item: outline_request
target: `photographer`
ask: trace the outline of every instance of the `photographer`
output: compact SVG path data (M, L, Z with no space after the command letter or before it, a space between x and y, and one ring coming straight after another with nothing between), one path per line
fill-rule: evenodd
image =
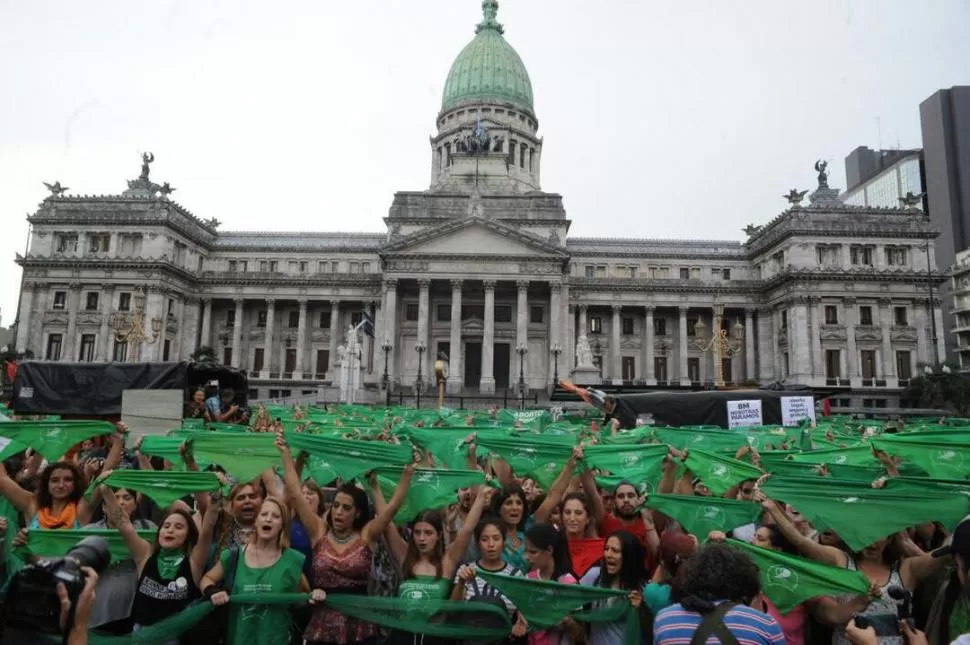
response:
M74 612L73 622L65 640L66 645L87 645L88 641L87 636L89 619L96 596L95 591L98 581L98 575L91 567L82 567L85 577L85 584L78 597ZM57 596L61 606L60 617L60 624L62 629L67 629L70 620L72 607L67 588L60 582L57 586Z

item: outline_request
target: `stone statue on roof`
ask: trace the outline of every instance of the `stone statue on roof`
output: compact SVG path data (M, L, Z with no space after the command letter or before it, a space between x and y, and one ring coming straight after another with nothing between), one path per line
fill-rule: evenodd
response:
M43 182L46 188L51 192L51 196L55 198L59 197L64 193L70 189L67 187L62 187L59 181L58 181L53 184L50 184L46 182Z
M147 152L142 154L142 160L143 160L141 172L140 179L148 179L149 177L150 169L149 164L153 163L155 159L153 153Z
M817 160L814 167L818 174L818 180L819 188L828 188L827 180L828 176L827 169L828 163L823 160Z

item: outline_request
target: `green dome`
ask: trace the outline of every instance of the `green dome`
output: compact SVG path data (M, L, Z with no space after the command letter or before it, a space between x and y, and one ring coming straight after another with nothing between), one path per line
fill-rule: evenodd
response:
M533 112L533 91L527 70L518 54L503 37L504 29L496 20L498 5L497 0L483 0L482 5L485 20L476 27L476 36L462 51L454 61L444 86L441 111L447 111L466 101L487 100L510 102L529 111Z

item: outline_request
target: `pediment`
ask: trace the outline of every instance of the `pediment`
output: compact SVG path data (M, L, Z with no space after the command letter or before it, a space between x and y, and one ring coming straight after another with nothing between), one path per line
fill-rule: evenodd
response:
M382 255L395 254L443 256L463 255L484 255L558 258L565 258L566 254L560 249L532 235L498 222L476 217L470 217L425 229L390 243L381 249Z

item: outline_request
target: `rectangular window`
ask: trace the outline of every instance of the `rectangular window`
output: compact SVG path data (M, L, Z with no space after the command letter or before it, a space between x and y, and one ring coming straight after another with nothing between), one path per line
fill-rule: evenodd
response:
M126 362L127 358L128 345L127 342L119 341L115 340L112 353L112 360L116 362Z
M244 260L240 260L242 261L239 261L239 271L243 273L247 272L248 270L248 261Z
M54 294L52 306L52 309L58 310L62 310L66 308L66 297L67 295L65 291L55 291Z
M306 261L300 261L299 264L299 273L303 274L307 273L308 267L308 262Z
M77 253L78 237L76 234L69 234L57 233L55 236L55 251L59 253Z
M896 326L908 326L908 314L906 306L899 306L894 308L894 322Z
M825 305L824 312L825 324L830 325L838 325L838 311L837 306L833 305Z
M233 327L235 323L235 312L234 308L226 311L226 327Z
M825 375L827 379L837 379L841 378L841 363L840 350L825 350Z
M289 261L288 264L288 272L290 273L294 273L294 274L298 272L298 267L299 265L297 261Z
M289 348L285 350L284 361L284 373L290 375L295 371L297 353L295 348Z
M110 243L110 234L94 233L88 235L88 250L92 253L105 253L109 251Z
M462 305L462 320L467 320L472 319L484 321L484 305Z
M96 338L95 334L83 334L81 337L78 360L81 362L92 362L94 358Z
M606 276L606 266L604 265L597 265L596 268L596 277L599 278L605 278Z
M627 275L624 277L628 277L631 279L636 279L638 272L638 267L634 266L628 266L627 269Z
M687 328L687 337L694 337L696 334L696 326L699 319L693 318L688 318L686 326Z
M123 257L136 257L141 254L142 238L142 234L121 234L119 240L120 247L119 251L119 255Z
M414 322L418 321L419 315L419 307L418 303L406 303L405 308L405 321Z
M325 273L330 271L330 261L318 261L318 273Z
M358 273L359 271L359 263L357 262L350 262L349 265L349 272L353 274Z
M359 311L355 311L357 312L352 312L351 317L351 324L354 328L361 323L363 319L363 312Z
M267 323L268 312L266 310L262 310L257 313L257 327L264 328L266 327Z
M731 279L731 271L729 268L725 268L724 270L723 268L722 274L723 280L728 281L732 280Z
M787 377L791 375L790 362L790 358L789 353L785 352L783 355L783 375Z
M169 297L167 304L167 315L171 317L175 315L175 300Z
M264 260L260 260L259 263L259 272L267 272L268 270L268 261Z
M625 356L621 358L622 379L625 381L632 381L636 378L635 371L635 358L633 357Z
M694 267L690 269L690 280L701 280L701 269L698 267Z
M451 304L440 304L436 306L436 320L439 322L451 322Z
M781 330L788 330L788 310L781 310Z
M544 308L541 306L530 306L530 324L542 324L544 321Z
M85 311L97 311L99 303L99 294L96 292L89 292L86 294L86 298Z
M281 392L281 396L283 399L290 398L292 395L292 390L288 389L282 389Z
M595 278L595 265L587 265L583 268L586 270L584 274L586 278Z
M237 261L233 260L229 260L231 261L228 261L228 271L231 272L237 272L238 270L238 265Z
M272 259L269 263L269 271L274 273L278 272L278 261Z
M690 278L690 269L685 267L679 269L680 277L680 279L685 280L689 280Z
M665 318L655 318L653 322L654 328L654 334L657 336L667 336L667 327Z
M911 351L896 351L896 369L897 377L901 380L908 380L912 378L912 374Z
M688 380L693 383L697 383L700 382L700 359L696 357L689 357L687 360Z
M131 307L131 293L123 292L119 294L119 298L118 311L129 311Z
M629 317L624 317L621 321L621 333L624 335L633 335L635 332L635 323L633 318Z
M867 326L871 326L873 323L872 310L872 306L859 306L860 320L860 325Z
M658 383L665 383L668 381L667 368L667 357L654 357L654 377Z
M223 347L223 365L227 366L232 365L233 360L233 352L232 347Z
M733 383L733 360L729 357L723 357L722 360L722 378L725 383Z
M331 272L334 273L338 273L339 271L339 261L332 261L331 264Z
M589 334L602 334L602 319L598 316L589 316Z
M593 356L593 364L597 369L598 374L602 379L603 371L603 357L599 355L595 355L597 356Z
M370 263L368 262L362 262L360 266L360 273L365 274L370 273Z
M861 350L860 354L861 360L861 366L862 378L866 380L871 380L876 378L876 354L875 350Z
M494 321L497 323L512 323L512 309L511 305L496 305L494 309Z
M298 328L299 324L300 314L298 310L293 310L288 312L288 328Z
M264 367L264 348L259 347L254 349L253 362L252 370L255 372L259 372L263 371Z
M170 359L171 349L171 340L166 339L163 344L163 353L162 360L167 363Z
M711 269L712 277L713 281L717 281L721 280L722 276L722 270L719 268L713 268Z
M317 378L324 378L329 368L329 350L325 350L321 349L316 351L315 372Z
M874 247L870 245L850 245L850 260L852 265L861 266L873 266Z
M889 266L906 266L908 263L908 251L907 247L897 246L886 246L885 251L886 264Z
M319 314L318 327L321 329L331 329L331 311L321 311Z
M274 400L279 398L279 390L277 389L271 389L268 391L268 395L270 399Z

